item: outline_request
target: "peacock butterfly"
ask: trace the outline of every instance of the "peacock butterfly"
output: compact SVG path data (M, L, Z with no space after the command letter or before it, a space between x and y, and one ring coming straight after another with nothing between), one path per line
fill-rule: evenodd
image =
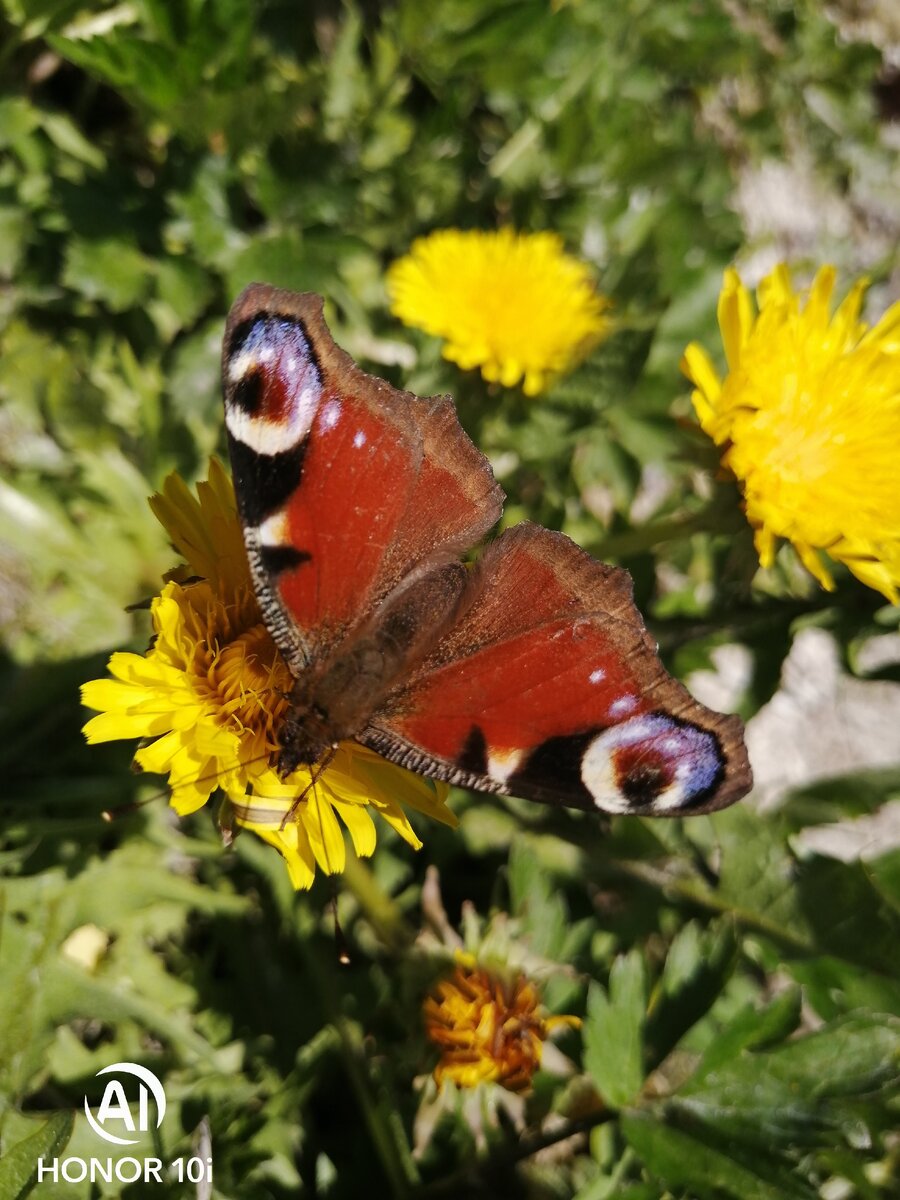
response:
M236 494L252 576L264 619L295 680L275 765L285 776L299 764L324 764L334 743L351 738L422 774L471 788L593 811L669 816L713 811L735 802L751 788L751 776L739 718L709 711L665 672L633 601L629 574L594 560L566 536L526 522L507 530L490 543L473 569L459 558L484 537L500 517L503 495L486 460L461 428L450 398L418 398L362 371L334 342L323 319L322 298L253 283L240 295L229 314L223 348L225 415Z

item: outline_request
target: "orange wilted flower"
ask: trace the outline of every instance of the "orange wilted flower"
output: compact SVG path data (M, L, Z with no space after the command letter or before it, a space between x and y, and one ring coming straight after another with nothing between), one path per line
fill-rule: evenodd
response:
M529 1087L534 1073L540 1066L544 1042L555 1027L580 1025L579 1019L571 1016L547 1016L542 1008L540 995L536 985L519 972L506 977L479 966L471 956L460 954L453 974L437 984L423 1005L427 1037L441 1050L441 1057L433 1073L438 1086L447 1079L464 1088L471 1088L482 1082L494 1081L511 1091L521 1091Z

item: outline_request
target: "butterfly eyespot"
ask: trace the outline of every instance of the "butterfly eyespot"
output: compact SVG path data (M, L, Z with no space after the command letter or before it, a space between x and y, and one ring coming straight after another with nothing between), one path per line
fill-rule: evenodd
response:
M613 812L672 813L689 810L708 798L721 781L724 773L723 755L716 734L664 714L652 713L631 718L600 733L587 747L582 758L581 775L598 808Z
M263 373L256 364L252 364L234 380L235 385L232 394L232 403L249 415L254 416L260 409L263 398L264 378Z
M670 757L637 743L612 752L612 760L619 788L632 807L650 807L675 781L674 763Z
M224 374L226 383L226 423L233 438L260 455L270 456L285 452L302 440L309 431L320 403L322 391L321 373L307 334L301 322L276 315L262 314L239 325L231 336Z

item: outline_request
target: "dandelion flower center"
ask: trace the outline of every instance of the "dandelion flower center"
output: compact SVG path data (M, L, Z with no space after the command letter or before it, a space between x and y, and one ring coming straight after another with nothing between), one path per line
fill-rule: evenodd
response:
M251 741L255 755L275 749L277 726L287 706L286 696L294 682L261 618L255 597L248 587L239 587L224 598L203 581L182 587L170 584L153 608L158 637L150 657L158 655L178 666L208 718L222 728Z
M554 1024L575 1024L575 1018L547 1018L541 1009L539 992L521 973L510 979L504 979L476 965L460 961L451 977L440 982L425 1002L423 1008L427 1036L441 1051L441 1058L433 1073L437 1084L447 1080L465 1088L489 1081L496 1081L509 1090L518 1091L528 1087L541 1062L543 1045Z
M262 727L270 731L286 706L285 693L290 690L292 680L265 626L260 622L220 648L212 646L206 674L210 697L216 697L223 717L241 729Z

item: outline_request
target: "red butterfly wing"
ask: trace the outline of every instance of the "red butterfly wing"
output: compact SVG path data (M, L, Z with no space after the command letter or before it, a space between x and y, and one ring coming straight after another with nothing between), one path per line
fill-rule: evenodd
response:
M295 674L324 659L361 624L416 566L438 555L455 555L480 540L499 517L502 499L487 462L463 432L448 398L422 400L363 373L333 341L323 319L321 298L252 284L237 300L229 316L223 352L226 417L235 484L252 572L267 624Z
M503 534L486 552L471 583L470 608L414 675L391 694L360 739L391 759L467 786L590 809L663 815L713 810L732 802L749 789L751 780L738 717L723 717L698 704L679 683L666 674L632 600L628 574L597 563L565 537L525 523Z
M335 737L356 736L394 761L467 786L591 809L666 814L715 810L749 790L750 774L738 719L710 712L665 672L633 603L627 573L600 565L562 535L524 524L498 538L469 576L455 558L482 538L499 516L502 496L485 459L466 436L448 399L422 400L365 374L335 345L323 321L321 299L252 284L231 309L223 352L226 417L235 484L254 583L266 623L298 681L291 716L291 739L281 750L281 769L314 759Z

